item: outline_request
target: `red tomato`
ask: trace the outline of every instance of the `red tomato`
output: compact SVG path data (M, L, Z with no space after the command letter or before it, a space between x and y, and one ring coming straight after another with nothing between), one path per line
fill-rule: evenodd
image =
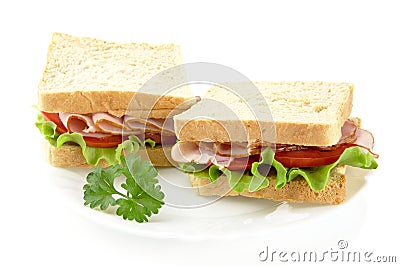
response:
M44 117L47 121L50 121L56 124L57 126L56 131L61 134L67 132L67 130L61 121L58 113L51 113L43 112L43 111L41 112Z
M227 168L228 169L232 171L240 171L252 169L251 168L253 162L258 162L260 159L260 155L255 155L248 157L236 158L232 160L232 161Z
M331 164L338 160L338 159L347 147L349 147L348 145L344 145L330 151L319 150L315 149L310 149L312 148L296 151L277 152L274 157L278 161L286 167L310 167L321 166Z
M296 151L291 151L277 152L274 157L278 161L288 168L295 167L312 167L328 165L333 163L337 161L346 148L352 146L352 144L344 144L333 150L328 151L313 149L312 148ZM235 158L230 164L227 168L230 170L235 171L250 170L253 162L256 162L260 160L259 155L254 155L249 157Z
M92 147L103 148L109 148L116 147L121 143L123 142L122 137L121 135L110 135L108 136L99 138L93 137L84 136L83 138L88 146Z

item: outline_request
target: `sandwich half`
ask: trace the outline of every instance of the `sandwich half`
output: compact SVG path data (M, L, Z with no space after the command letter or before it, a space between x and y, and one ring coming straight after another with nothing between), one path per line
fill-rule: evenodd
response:
M362 120L355 118L349 118L352 109L353 85L348 83L322 82L256 82L257 92L242 90L241 95L233 90L227 90L215 85L208 91L200 102L181 114L174 116L175 129L179 141L172 149L172 157L189 176L193 187L200 195L243 196L293 202L309 202L329 204L338 204L344 201L346 193L345 165L374 170L377 166L375 159L377 155L372 152L374 140L372 134L360 128ZM241 88L237 83L234 88Z
M87 167L100 164L102 166L117 163L122 142L126 148L129 142L139 142L146 146L138 153L149 158L155 166L169 166L170 164L165 154L170 152L171 147L176 141L173 125L172 116L187 109L196 102L190 90L183 87L171 92L166 93L159 89L165 85L165 80L171 81L184 78L184 72L178 77L177 72L169 72L167 70L182 63L180 48L173 44L152 45L146 44L108 42L91 38L76 37L66 34L54 33L48 50L47 63L38 90L38 108L40 112L36 125L48 141L48 160L52 165L66 167ZM153 81L150 88L143 89L147 82L164 71L163 76Z

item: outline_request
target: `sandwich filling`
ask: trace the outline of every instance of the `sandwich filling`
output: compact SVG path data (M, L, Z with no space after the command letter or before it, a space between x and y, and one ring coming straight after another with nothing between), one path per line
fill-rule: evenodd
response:
M180 163L184 171L197 173L201 177L209 177L211 181L215 181L221 173L227 176L245 177L248 181L257 176L260 181L260 189L269 184L268 169L276 170L277 178L276 189L282 188L289 181L299 175L305 178L313 190L322 190L325 186L329 177L329 171L338 164L342 164L369 169L373 169L377 167L375 159L379 156L372 152L374 141L373 135L369 132L360 128L348 119L342 127L342 136L336 144L331 146L317 147L304 146L289 144L247 143L224 143L179 141L172 149L171 155L174 160Z
M49 142L54 146L59 147L66 143L74 143L81 146L83 154L89 164L97 165L101 159L105 159L109 164L113 164L117 163L122 149L131 146L135 142L152 147L163 145L171 145L176 143L176 136L174 131L172 118L160 119L142 119L126 115L121 117L117 117L106 113L83 114L65 113L53 113L41 112L38 116L36 126Z

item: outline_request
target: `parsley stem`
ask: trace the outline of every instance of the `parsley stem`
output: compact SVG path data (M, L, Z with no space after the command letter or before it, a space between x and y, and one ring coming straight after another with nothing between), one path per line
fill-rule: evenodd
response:
M129 193L126 195L118 191L115 191L117 195L119 195L126 199L130 200L137 204L138 205L142 205L142 204L138 202L135 198L133 198L128 195Z
M120 191L115 191L116 194L128 199L131 199L129 196L119 192Z

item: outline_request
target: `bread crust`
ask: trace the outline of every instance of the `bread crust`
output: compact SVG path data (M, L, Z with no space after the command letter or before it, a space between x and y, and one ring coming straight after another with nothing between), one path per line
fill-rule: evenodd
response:
M196 177L192 174L189 175L192 186L196 190L199 195L206 196L211 196L215 195L220 196L241 196L257 198L269 199L277 201L296 202L306 202L324 204L331 204L336 205L341 203L345 200L346 194L346 185L345 166L338 166L331 171L331 176L324 190L318 191L313 191L309 186L303 177L297 177L293 180L285 185L282 189L275 189L275 177L271 177L269 186L260 190L253 192L245 191L239 194L239 193L230 189L227 177L223 175L217 179L216 183L212 184L208 178L202 178Z
M57 167L77 167L90 168L95 167L87 163L81 151L81 147L77 145L73 145L65 144L58 148L51 145L47 141L47 159L50 164ZM167 167L172 166L170 161L165 154L166 152L169 156L171 151L171 146L166 146L162 147L158 146L159 147L152 148L148 147L140 149L136 154L140 156L144 159L150 160L154 166L159 167ZM102 168L109 166L105 160L100 160L99 164Z

